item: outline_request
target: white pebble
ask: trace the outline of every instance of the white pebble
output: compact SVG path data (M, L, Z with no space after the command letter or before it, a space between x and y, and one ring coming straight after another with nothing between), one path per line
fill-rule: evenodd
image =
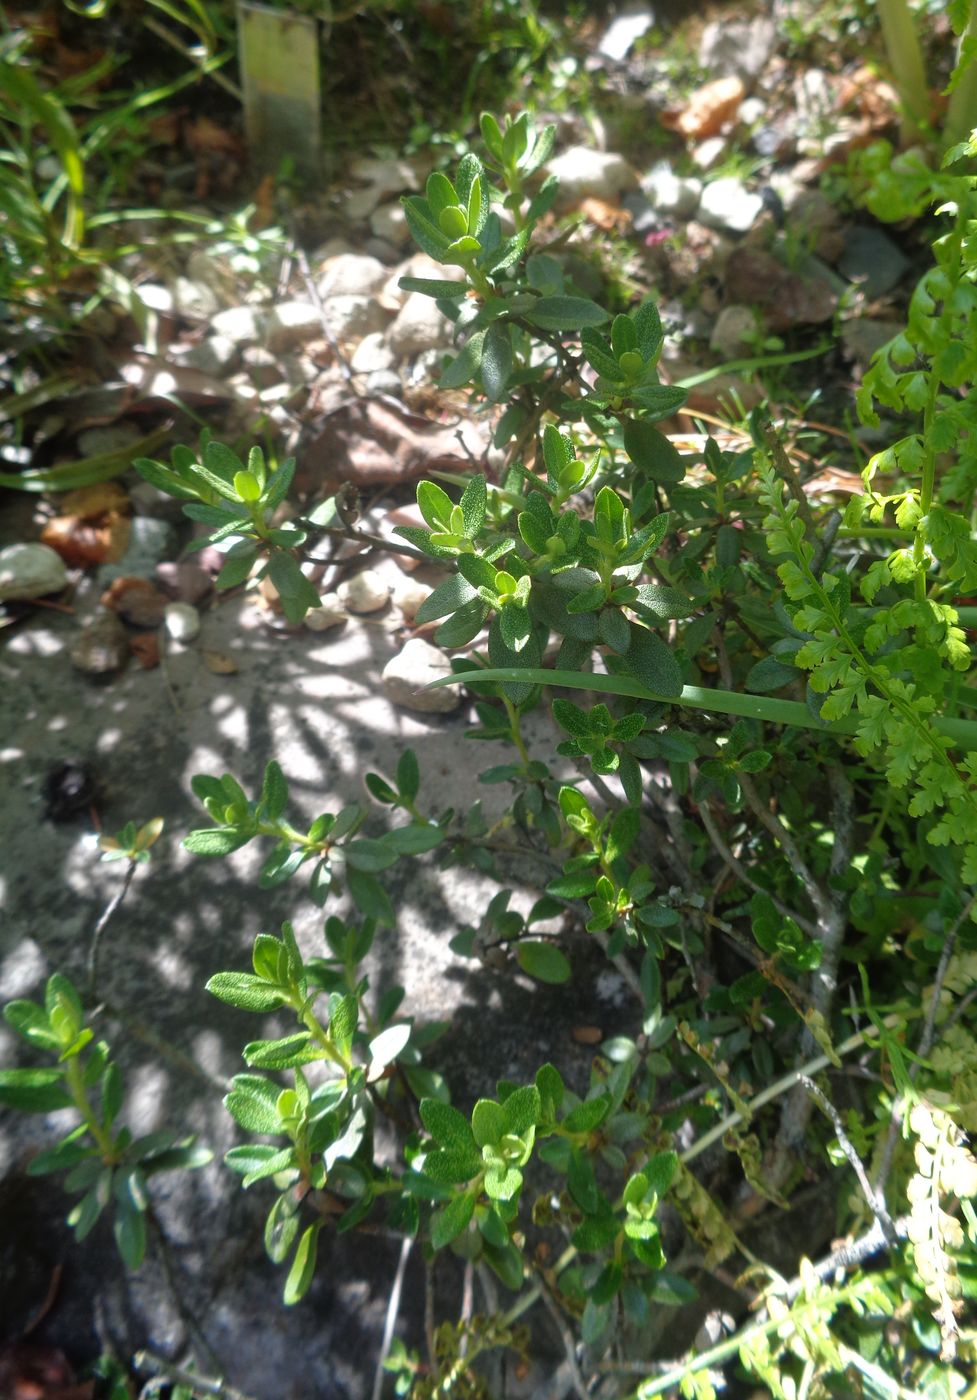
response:
M391 589L376 571L367 569L340 584L337 593L340 604L353 613L363 614L375 612L385 606L389 599Z
M174 602L165 607L164 624L167 633L174 641L189 642L198 636L201 628L200 616L196 608L189 604Z
M337 592L330 592L321 596L319 607L310 610L305 616L304 625L313 632L323 632L339 625L348 619L348 613L341 603Z
M406 576L395 584L392 595L393 603L407 620L412 620L423 603L430 595L432 590L429 586L415 579Z
M408 641L400 653L389 661L382 672L382 683L389 699L396 705L421 713L449 713L460 706L461 698L457 687L453 686L430 690L425 688L430 682L450 673L450 664L446 655L422 639L415 638Z

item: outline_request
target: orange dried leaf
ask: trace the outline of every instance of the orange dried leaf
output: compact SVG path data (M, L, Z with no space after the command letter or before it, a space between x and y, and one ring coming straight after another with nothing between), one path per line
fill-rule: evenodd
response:
M234 658L226 653L214 650L202 650L201 655L205 665L212 673L220 675L233 674L237 673L239 668Z
M731 76L717 79L696 90L691 96L684 109L670 124L688 139L698 140L718 134L725 124L733 120L745 95L745 87L740 77Z
M93 516L67 516L57 517L48 522L41 533L41 541L54 549L70 567L86 567L107 562L115 562L123 556L128 545L130 524L127 518L112 510Z
M629 228L632 221L632 215L626 210L596 197L589 197L582 200L579 207L580 211L590 223L607 232L614 231L623 232Z
M604 1037L603 1032L599 1027L588 1025L581 1025L573 1028L571 1032L573 1040L580 1044L587 1045L595 1045L600 1044Z

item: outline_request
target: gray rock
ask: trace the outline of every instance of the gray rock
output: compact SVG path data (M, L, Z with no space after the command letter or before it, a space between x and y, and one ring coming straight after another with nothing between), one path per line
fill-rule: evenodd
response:
M382 193L378 188L369 187L344 195L341 206L343 216L349 223L358 223L368 218L381 201Z
M441 313L433 299L419 292L410 294L388 330L388 342L398 359L420 352L445 346L450 343L453 328L451 322Z
M395 372L388 370L382 370L371 373L367 378L365 388L367 393L373 395L389 395L395 397L399 397L402 387L401 379Z
M370 333L382 330L387 323L388 316L375 298L361 295L337 295L329 298L325 305L326 320L333 335L342 343L361 339Z
M354 249L348 240L342 236L334 235L316 248L311 256L310 261L314 264L323 264L330 259L343 255L353 253Z
M382 333L375 332L365 336L353 353L350 363L354 372L368 374L376 371L391 370L395 362L395 356Z
M328 259L321 268L318 284L319 295L325 300L337 296L371 296L382 290L390 275L389 269L376 258L354 253L342 253Z
M381 678L386 695L394 704L419 713L451 713L460 706L461 698L456 687L447 686L434 690L424 689L430 682L450 673L450 665L444 653L420 638L413 638L407 642L401 652L384 667Z
M223 305L233 305L237 300L239 292L236 276L221 256L216 254L210 248L201 248L191 254L187 263L187 274L190 279L211 289Z
M750 229L763 208L763 203L760 196L747 190L737 177L722 177L706 185L702 194L697 214L698 221L712 228L738 233L745 233Z
M740 76L747 84L754 82L766 66L773 52L776 41L777 31L775 21L763 15L750 20L717 20L707 25L702 33L699 50L699 63L702 68L718 77L730 75Z
M265 388L281 382L282 374L277 357L269 350L261 346L250 346L245 348L242 357L242 365L253 384L259 388Z
M637 187L638 179L633 169L621 154L597 151L588 147L578 146L567 150L547 164L547 173L557 176L560 182L560 197L563 203L572 203L586 197L594 197L612 201L627 190Z
M352 162L348 173L355 179L367 183L379 192L380 196L418 190L419 186L418 177L412 166L404 160L367 157L358 157Z
M885 295L897 285L909 267L909 261L891 239L880 230L869 226L856 226L848 232L838 264L838 271L850 281L858 283L868 298L873 299Z
M218 313L211 322L212 332L225 337L237 346L256 343L262 339L266 319L265 314L252 307L246 306L235 306Z
M220 305L217 295L211 287L205 283L181 276L175 279L173 290L175 308L183 317L193 320L208 320L218 313Z
M105 675L124 669L130 655L128 635L124 626L114 614L106 612L101 614L81 630L70 651L71 662L78 670L91 675Z
M805 135L814 138L816 146L818 131L835 116L835 96L831 78L825 70L806 66L795 79L793 85L794 102L799 124Z
M402 205L398 203L388 203L378 207L370 217L370 227L374 235L385 240L396 248L403 248L411 242L411 236Z
M733 359L754 340L757 329L757 317L750 307L739 305L729 305L721 311L710 336L709 347L725 359Z
M396 265L403 251L384 238L374 235L367 239L363 246L364 253L377 259L386 266L390 267Z
M835 204L817 188L802 188L793 192L789 206L784 202L784 207L788 212L788 221L807 246L829 262L837 262L845 246L846 236L841 227L841 217Z
M311 384L320 375L320 369L313 361L302 355L283 354L280 358L280 368L288 384L294 387Z
M678 299L673 299L660 305L660 311L666 330L666 345L672 337L679 340L694 339L708 339L713 325L713 318L699 306L687 307Z
M48 546L40 543L14 543L0 550L0 601L13 600L28 600L60 591L67 585L67 572L61 556Z
M215 334L209 336L184 354L181 358L181 363L209 375L219 377L233 370L238 360L241 347L225 335Z
M323 336L322 321L319 311L310 302L291 301L277 304L269 315L265 329L265 343L271 352L281 352L300 346L311 340Z
M652 207L665 218L690 219L695 215L702 193L702 183L698 179L677 176L667 162L658 162L641 181L641 189Z
M632 215L632 228L635 233L642 234L661 227L661 219L654 207L644 195L636 190L623 195L622 207Z
M157 564L169 556L173 551L174 531L167 521L147 516L134 516L131 521L128 547L120 561L102 566L98 572L98 583L104 587L116 578L127 576L152 577Z
M752 132L749 142L758 155L771 159L784 160L793 154L796 149L796 133L793 125L789 118L785 117L765 123Z
M904 329L903 323L889 320L869 320L859 317L846 322L842 329L842 341L848 355L863 367L867 367L875 353Z

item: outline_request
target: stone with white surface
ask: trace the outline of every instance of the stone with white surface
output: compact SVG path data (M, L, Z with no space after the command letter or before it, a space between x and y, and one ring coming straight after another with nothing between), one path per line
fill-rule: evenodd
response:
M403 575L394 584L392 594L393 603L407 620L412 621L421 605L430 595L432 591L431 587L418 580L407 575Z
M224 335L216 334L207 337L180 357L180 363L212 376L220 376L231 371L237 362L240 351L239 345Z
M754 82L766 66L773 53L777 35L775 20L760 14L751 20L724 19L711 22L703 29L699 50L699 63L704 70L717 76L737 75L747 83Z
M693 149L691 157L696 168L706 173L720 164L726 157L729 151L731 143L727 136L717 135L705 139Z
M345 343L361 339L370 333L382 330L387 323L388 316L375 298L362 295L337 295L329 298L325 303L325 318L331 332L339 341Z
M399 376L393 370L379 370L371 373L367 376L365 383L365 389L368 394L376 396L383 395L398 397L403 387Z
M656 213L668 218L689 219L695 215L702 194L702 182L694 178L677 176L667 162L658 162L641 181L641 190Z
M181 276L176 278L173 287L174 305L179 314L187 319L206 321L218 313L220 306L217 295L211 287L205 283Z
M398 201L380 205L371 215L369 220L371 231L375 236L384 240L395 248L403 248L411 242L411 236L403 207Z
M385 606L389 599L390 593L389 586L375 570L367 569L340 584L336 591L340 604L350 612L360 614L368 614L379 610Z
M378 371L391 370L395 362L395 356L382 332L374 332L364 337L353 353L350 363L352 370L356 373L368 374Z
M416 191L419 187L418 177L412 166L406 161L398 159L388 159L362 156L354 159L348 173L355 179L369 184L382 195Z
M443 348L450 343L453 330L452 324L438 308L434 299L422 293L416 292L409 295L388 331L388 343L398 359L421 352Z
M348 620L349 613L342 603L337 592L329 592L321 596L319 607L309 610L304 619L304 624L307 629L317 633L326 631L336 627Z
M618 153L597 151L583 145L569 149L553 159L546 166L547 173L556 176L560 182L560 199L565 204L589 197L612 201L626 191L639 185L637 175L625 158Z
M764 207L760 196L750 191L735 177L722 177L706 185L702 193L697 215L698 220L709 227L735 233L745 233L750 229Z
M321 268L318 284L319 295L325 300L337 296L370 296L380 291L390 276L390 270L376 258L356 253L342 253L328 259Z
M275 353L289 350L322 336L322 318L317 308L309 302L297 301L286 301L275 306L268 317L265 330L265 342L269 350Z
M178 642L188 642L193 640L199 635L201 627L200 615L196 608L190 604L181 602L173 602L166 607L164 617L164 628L169 637Z
M265 323L265 314L253 307L245 306L235 306L218 313L211 322L212 331L216 334L224 337L237 346L256 343L262 339Z
M407 642L402 650L384 668L381 679L387 696L394 704L419 713L450 713L460 706L461 698L456 687L446 686L433 690L424 689L433 681L451 672L450 664L444 653L421 638L413 638Z
M625 59L635 43L651 28L654 22L654 15L647 4L627 9L612 20L601 39L597 49L598 54L615 62L619 62Z

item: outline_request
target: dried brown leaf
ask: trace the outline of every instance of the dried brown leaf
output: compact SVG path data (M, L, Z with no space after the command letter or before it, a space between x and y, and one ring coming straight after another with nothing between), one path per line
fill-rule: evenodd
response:
M728 76L711 81L693 92L685 106L677 115L662 114L662 122L691 140L698 140L718 134L727 123L735 119L739 106L745 95L745 86L738 76Z
M238 673L239 668L233 657L226 653L215 650L204 650L200 653L204 664L208 670L217 675L226 675Z

